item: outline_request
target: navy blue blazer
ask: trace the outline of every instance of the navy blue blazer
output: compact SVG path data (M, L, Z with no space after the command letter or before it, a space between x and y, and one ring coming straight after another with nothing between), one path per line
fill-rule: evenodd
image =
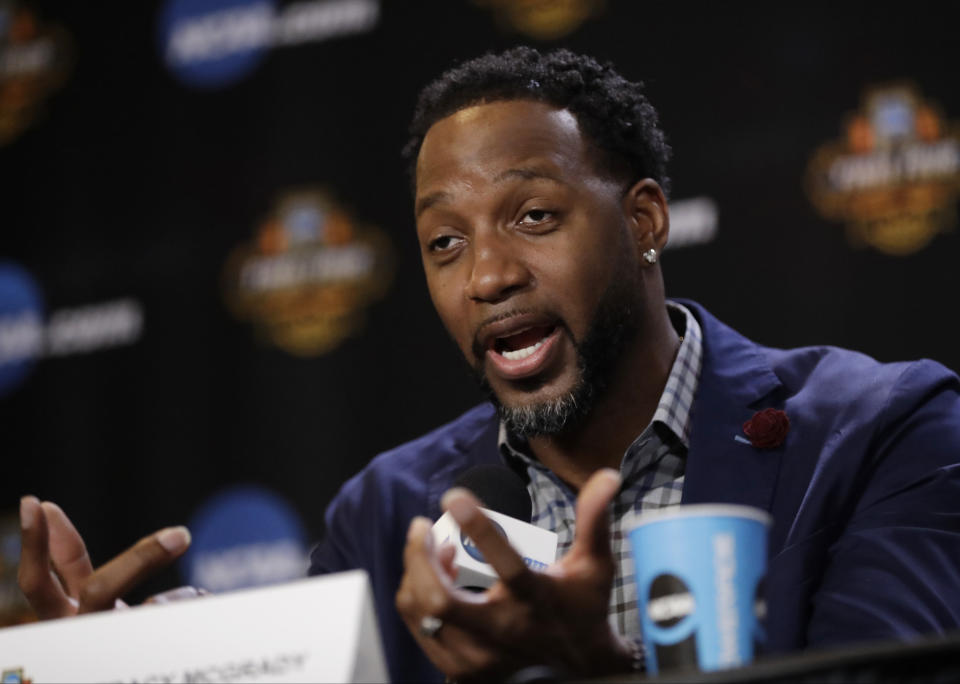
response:
M693 409L693 424L682 499L684 503L735 503L759 507L772 513L767 582L769 650L775 652L948 631L960 627L960 379L933 361L881 364L859 353L828 347L781 350L757 345L718 321L695 303L684 301L701 323L704 342L703 367ZM364 470L345 484L326 512L327 535L311 554L311 575L362 567L370 574L388 666L394 681L442 679L411 638L393 605L403 568L402 553L409 521L415 516L439 517L439 499L461 471L477 463L498 462L497 422L492 406L483 404L430 434L376 457ZM783 446L760 450L743 441L742 425L758 410L770 407L786 411L791 423Z

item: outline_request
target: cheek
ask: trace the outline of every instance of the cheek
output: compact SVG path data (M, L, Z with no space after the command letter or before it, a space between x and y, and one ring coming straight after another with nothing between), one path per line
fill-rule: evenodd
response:
M550 259L544 259L541 276L544 292L551 292L551 298L564 319L575 342L583 341L595 321L598 310L612 283L621 281L627 289L633 289L635 279L629 268L629 256L626 246L616 238L612 238L607 245L599 241L572 240L550 252Z
M462 295L462 288L457 287L454 279L445 274L427 273L427 280L428 289L433 306L446 330L456 343L465 353L469 350L472 343L472 339L466 317L466 308Z
M589 305L595 302L606 288L611 278L618 274L623 275L624 271L625 245L616 240L606 241L589 236L593 239L583 239L583 235L569 235L543 252L539 277L543 282L552 281L551 289L561 293L565 301Z
M636 252L632 234L622 222L619 216L609 217L607 223L595 223L592 227L595 232L580 242L579 249L581 256L579 264L585 280L591 282L603 291L612 278L632 277L636 271L634 256Z

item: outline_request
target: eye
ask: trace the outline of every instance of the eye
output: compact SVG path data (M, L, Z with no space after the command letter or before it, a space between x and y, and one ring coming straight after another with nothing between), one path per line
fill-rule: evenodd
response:
M458 237L449 235L441 235L429 242L427 246L429 252L441 252L448 251L456 247L463 239Z
M542 209L532 209L524 213L519 222L520 225L527 225L529 226L541 224L553 218L555 214L550 211Z

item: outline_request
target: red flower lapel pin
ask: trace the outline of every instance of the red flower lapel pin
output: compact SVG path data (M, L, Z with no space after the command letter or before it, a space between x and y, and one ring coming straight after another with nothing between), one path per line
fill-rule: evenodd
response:
M775 448L783 444L790 426L789 418L783 410L768 408L757 412L747 421L743 425L743 432L749 439L752 446L765 449Z

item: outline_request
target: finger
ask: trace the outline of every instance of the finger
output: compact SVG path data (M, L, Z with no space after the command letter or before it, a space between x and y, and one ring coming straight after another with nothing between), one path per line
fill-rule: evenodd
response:
M620 487L621 481L619 474L611 469L604 468L593 474L580 491L576 505L576 531L574 543L571 552L584 553L595 558L607 558L611 556L608 507Z
M404 554L405 569L396 598L396 607L412 636L435 665L450 678L456 679L465 673L474 672L477 665L483 662L482 657L490 658L490 653L480 653L475 642L467 638L467 634L452 624L446 622L437 634L428 637L421 632L421 620L427 616L440 618L445 620L452 617L453 607L457 602L454 589L448 580L444 580L444 564L452 559L454 548L448 544L435 548L431 522L424 518L416 518L410 524Z
M421 569L432 565L432 556L434 545L432 530L432 524L429 519L418 516L412 520L408 529L407 540L404 550L404 566L406 571L413 569Z
M456 548L451 544L444 544L437 549L436 553L437 559L441 567L451 581L455 580L458 574L458 570L455 564L456 552Z
M427 518L418 517L413 520L408 530L407 543L404 552L404 574L397 596L397 605L402 615L416 622L423 616L428 615L444 617L452 599L452 586L449 575L444 572L441 560L434 551L432 524Z
M416 642L434 665L445 674L448 680L456 680L462 673L468 669L460 654L442 644L440 640L440 633L433 637L425 636L419 633L417 621L407 621L407 625ZM441 633L449 628L445 624L441 629Z
M54 569L63 581L67 592L72 597L77 598L85 580L94 572L83 540L72 523L59 506L52 502L43 502L41 506L49 532L49 553Z
M420 634L420 622L426 616L439 618L447 622L459 622L482 625L489 621L481 605L485 600L483 594L476 594L456 589L452 583L452 574L446 573L442 565L449 546L434 548L432 524L427 518L417 518L410 525L404 556L405 570L395 599L397 609L414 638L423 646L429 638ZM446 660L441 669L448 671L455 667L455 660ZM442 656L437 652L437 658L455 658L451 655Z
M445 611L447 592L440 582L431 558L433 546L431 521L418 516L411 521L404 550L404 572L395 599L396 608L414 639L438 669L450 676L459 669L459 664L454 655L441 646L434 637L428 637L420 633L420 621L427 616L437 616Z
M480 509L480 502L467 489L455 488L446 492L440 505L451 514L461 529L474 543L482 554L486 562L492 566L502 582L508 586L515 594L524 595L530 590L535 578L520 555L511 546L508 541Z
M434 637L426 637L415 632L417 642L432 661L449 679L459 680L485 673L502 657L501 653L477 639L475 635L451 623L445 623Z
M408 532L408 544L412 545L413 549L428 554L433 551L435 545L432 530L432 523L429 518L421 516L417 516L411 522Z
M87 580L80 594L79 612L83 613L109 609L114 606L115 601L149 576L167 565L186 550L190 543L190 532L184 527L170 527L144 538L97 570Z
M76 612L75 608L64 591L60 583L50 570L49 532L46 519L38 499L32 495L21 498L20 509L21 537L21 552L18 573L18 584L39 619L49 619L70 615Z

